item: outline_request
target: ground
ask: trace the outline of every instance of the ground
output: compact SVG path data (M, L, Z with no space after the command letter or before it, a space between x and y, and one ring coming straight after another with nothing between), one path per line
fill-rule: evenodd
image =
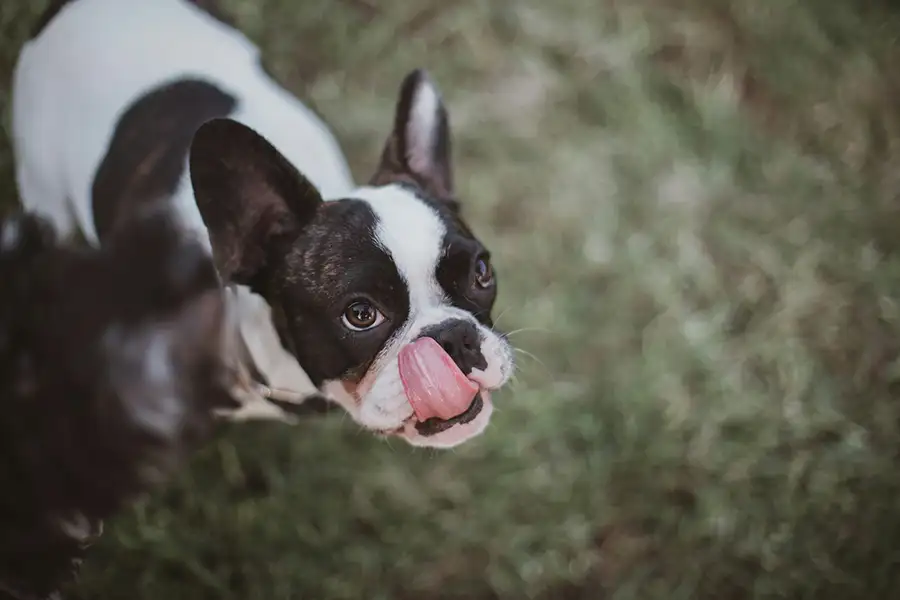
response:
M338 415L291 427L259 424L225 429L177 483L108 525L78 588L84 598L279 600L283 599L702 600L767 598L884 599L898 597L900 391L900 131L898 21L888 2L837 0L553 0L336 0L332 2L228 0L230 14L263 49L271 70L333 125L360 180L373 170L402 75L416 66L428 68L445 93L452 120L459 189L472 224L492 249L502 279L497 322L521 349L517 384L497 400L499 410L487 435L453 452L424 451L378 440ZM0 4L0 109L6 110L10 67L42 1L6 0ZM11 159L6 141L0 144L0 190L13 198Z

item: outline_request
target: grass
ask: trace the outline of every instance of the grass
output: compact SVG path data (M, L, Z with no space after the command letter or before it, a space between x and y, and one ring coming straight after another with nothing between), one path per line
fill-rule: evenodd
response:
M396 88L407 69L426 66L445 91L454 128L459 185L469 217L495 254L503 277L498 320L523 350L518 383L498 400L499 411L487 435L453 452L422 451L376 440L337 415L291 428L260 424L224 429L178 482L108 525L78 588L84 598L275 600L279 599L594 600L818 598L889 599L900 593L900 468L900 253L900 120L897 36L900 24L886 2L639 0L420 0L308 2L229 0L226 4L243 29L261 45L273 72L333 124L359 178L369 175L389 126ZM41 1L0 2L0 108L5 108L9 68ZM13 193L11 159L5 143L0 154L0 187Z

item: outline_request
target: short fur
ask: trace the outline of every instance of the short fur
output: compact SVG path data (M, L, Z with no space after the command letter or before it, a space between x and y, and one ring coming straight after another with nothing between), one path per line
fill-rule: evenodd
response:
M209 432L215 409L235 406L230 393L238 374L222 359L229 339L225 307L214 268L202 245L183 241L164 213L121 229L105 248L76 250L59 245L49 224L31 215L20 214L0 220L0 490L0 598L49 599L75 575L85 548L100 531L101 522L153 486L165 481Z
M92 209L97 235L101 241L122 221L129 218L144 205L172 195L177 189L183 174L183 158L189 150L194 131L204 122L212 118L231 114L236 104L235 98L202 80L182 79L154 90L136 101L118 120L114 135L93 179L92 194Z
M491 313L498 289L488 251L464 222L453 179L449 115L437 88L424 71L412 71L401 84L391 130L368 186L356 187L333 135L316 115L264 73L257 48L240 33L185 0L75 0L63 6L39 36L26 45L17 64L13 92L13 124L18 180L26 206L49 216L62 231L81 230L91 242L111 219L104 214L126 215L147 197L174 207L184 227L211 249L222 279L236 290L233 297L250 359L270 386L306 395L321 390L369 430L402 436L413 444L441 447L459 444L484 430L492 411L490 393L504 385L513 371L512 351L504 337L493 329ZM400 381L397 358L400 347L423 335L434 336L482 391L467 412L444 423L417 423ZM360 308L375 320L362 331L349 326L345 316ZM280 411L258 404L242 406L241 414L274 416ZM117 182L107 200L96 195L100 177ZM174 102L172 90L192 86L205 92ZM153 133L158 124L180 128L161 137ZM137 183L151 194L119 194ZM126 127L142 138L122 145ZM180 141L193 134L190 152L184 153ZM182 169L153 169L153 165L180 165ZM230 108L220 101L225 96L236 100Z

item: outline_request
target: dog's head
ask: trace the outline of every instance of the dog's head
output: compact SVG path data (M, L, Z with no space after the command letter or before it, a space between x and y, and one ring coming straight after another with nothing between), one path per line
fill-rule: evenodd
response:
M380 433L400 435L416 446L450 447L475 436L485 429L492 412L490 393L506 384L513 371L512 352L504 336L494 331L491 315L497 292L497 279L489 252L464 222L454 191L448 116L438 91L423 71L414 71L402 83L393 127L374 177L350 197L324 202L316 189L270 143L247 127L227 119L210 121L198 130L191 148L190 169L196 199L209 233L220 274L226 281L250 286L270 303L283 342L311 378L366 428Z

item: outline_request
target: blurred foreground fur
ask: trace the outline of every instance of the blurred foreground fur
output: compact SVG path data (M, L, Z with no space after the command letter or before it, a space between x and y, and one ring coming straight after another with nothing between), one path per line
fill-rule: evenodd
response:
M199 246L180 241L162 213L134 222L106 248L77 250L59 245L49 225L30 214L19 214L0 221L0 490L0 598L54 598L59 586L75 574L84 548L97 533L103 520L170 475L211 428L211 409L230 403L231 374L220 358L225 309L213 265Z

